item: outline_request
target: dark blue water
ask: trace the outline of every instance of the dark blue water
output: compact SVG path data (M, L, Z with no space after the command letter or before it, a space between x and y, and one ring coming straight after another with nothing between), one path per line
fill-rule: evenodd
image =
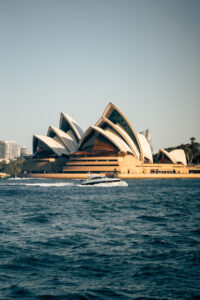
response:
M200 180L128 180L128 187L81 187L78 181L46 180L12 180L0 182L0 299L175 299L200 299Z

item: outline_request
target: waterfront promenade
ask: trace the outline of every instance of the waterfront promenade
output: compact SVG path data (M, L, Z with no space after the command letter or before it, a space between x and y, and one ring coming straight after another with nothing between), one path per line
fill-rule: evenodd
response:
M119 174L118 177L122 179L196 179L194 178L200 179L200 174L193 174L195 173L189 174L168 174L165 173L161 174ZM24 177L37 178L56 179L83 179L88 178L88 174L74 174L56 173L37 173L33 174L24 175Z

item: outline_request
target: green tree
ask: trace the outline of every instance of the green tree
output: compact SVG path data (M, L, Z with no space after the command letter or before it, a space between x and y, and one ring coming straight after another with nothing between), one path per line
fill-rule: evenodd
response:
M6 161L2 166L2 170L1 168L0 170L2 172L4 172L10 174L10 175L19 174L22 172L22 166L24 161L25 160L20 158L20 159L15 160L10 162L10 163L7 164ZM1 166L0 164L0 169L1 167Z
M194 141L197 139L193 137L190 138L191 143L183 144L180 145L175 147L167 148L165 149L170 152L171 151L177 149L182 149L186 152L185 153L187 159L187 163L190 165L191 164L198 164L200 161L200 143Z
M0 172L4 172L4 170L7 164L5 160L1 162L0 163Z

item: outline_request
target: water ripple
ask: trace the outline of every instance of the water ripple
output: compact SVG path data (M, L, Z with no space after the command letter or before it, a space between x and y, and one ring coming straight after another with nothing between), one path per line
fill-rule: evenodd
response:
M84 188L80 186L78 181L30 179L11 180L0 182L0 236L1 240L0 255L0 298L4 300L17 299L146 299L200 299L200 290L199 286L200 278L200 180L130 180L127 187L96 187Z

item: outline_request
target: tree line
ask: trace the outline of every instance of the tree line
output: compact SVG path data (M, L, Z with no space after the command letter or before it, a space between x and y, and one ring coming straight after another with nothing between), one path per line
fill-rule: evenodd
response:
M6 173L11 175L20 174L22 173L22 167L24 160L23 158L18 158L20 159L14 160L8 163L5 161L0 162L0 172Z

